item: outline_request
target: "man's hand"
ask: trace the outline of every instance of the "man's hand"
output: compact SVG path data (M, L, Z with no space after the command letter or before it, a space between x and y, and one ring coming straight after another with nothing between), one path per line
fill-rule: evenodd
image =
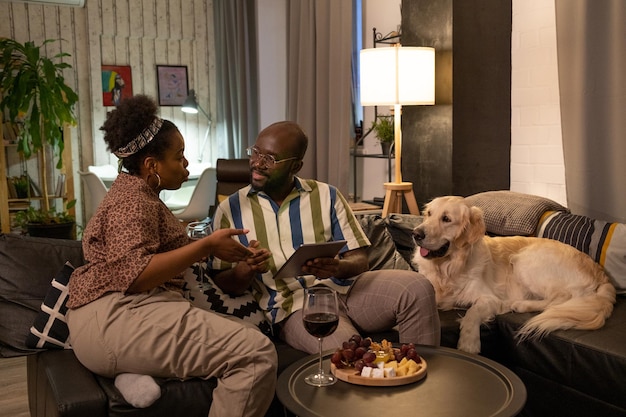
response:
M364 248L360 248L343 253L342 257L326 258L316 258L308 261L302 267L302 272L306 274L310 274L322 279L333 277L340 279L345 279L353 277L368 270L367 250Z
M247 258L245 263L253 273L266 273L269 269L269 258L271 257L271 253L269 250L262 248L259 249L260 244L257 240L252 240L248 247L251 251L252 255Z
M324 279L337 276L339 272L340 261L337 257L333 258L327 258L317 258L307 261L305 265L302 266L302 273L309 275L313 275L321 279Z
M244 293L250 286L254 277L257 272L262 273L266 272L269 268L269 260L271 253L269 250L261 248L259 242L255 240L251 240L247 248L250 254L246 259L239 262L234 268L225 270L220 272L213 278L215 283L226 293L236 296Z

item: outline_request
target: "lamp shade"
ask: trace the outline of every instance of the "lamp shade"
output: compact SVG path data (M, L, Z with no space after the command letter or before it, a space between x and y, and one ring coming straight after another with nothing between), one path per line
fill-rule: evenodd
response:
M378 105L432 105L435 101L435 49L428 47L409 47L396 46L390 47L364 49L360 51L360 83L361 105L365 106Z
M194 114L198 113L198 104L196 99L195 92L193 89L191 89L185 101L182 106L181 110L186 113L189 113Z

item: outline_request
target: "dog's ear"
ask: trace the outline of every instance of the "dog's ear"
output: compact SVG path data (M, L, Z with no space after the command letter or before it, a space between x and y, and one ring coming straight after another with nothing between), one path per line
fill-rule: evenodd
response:
M470 207L469 220L469 226L467 232L467 238L469 243L474 243L478 241L485 235L486 231L486 226L484 220L483 211L478 207L474 206Z
M428 212L430 208L430 204L431 205L433 200L431 200L431 201L425 204L424 205L422 211L419 213L423 216L421 217L426 217L428 216Z

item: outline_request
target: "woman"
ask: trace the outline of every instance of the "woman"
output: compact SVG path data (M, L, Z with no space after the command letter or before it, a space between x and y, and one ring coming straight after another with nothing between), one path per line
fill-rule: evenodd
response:
M157 116L157 105L147 96L135 96L125 100L109 114L102 128L107 146L120 160L121 172L85 229L83 236L83 247L86 264L76 269L69 284L68 319L71 343L79 360L92 372L116 379L116 386L132 405L147 407L161 395L153 379L145 376L180 378L218 378L209 416L261 416L267 411L274 394L277 360L275 349L269 339L256 329L192 306L182 295L183 272L194 262L210 254L233 261L245 261L256 249L243 246L230 237L248 232L232 229L220 230L203 239L190 241L183 226L157 196L162 189L178 189L188 176L183 137L174 124ZM137 383L141 388L136 396Z

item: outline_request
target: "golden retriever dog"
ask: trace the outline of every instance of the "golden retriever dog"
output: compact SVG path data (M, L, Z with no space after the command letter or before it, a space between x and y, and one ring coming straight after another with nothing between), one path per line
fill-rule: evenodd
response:
M602 268L587 255L568 245L551 239L515 236L505 237L490 237L485 235L486 229L482 210L466 203L464 198L455 196L437 197L425 206L423 222L412 231L417 247L413 259L420 272L428 278L434 287L439 308L447 311L455 307L468 308L460 323L459 349L473 353L480 353L480 325L493 319L496 315L508 312L542 312L527 321L518 332L518 338L539 337L558 329L599 329L612 312L617 293Z

